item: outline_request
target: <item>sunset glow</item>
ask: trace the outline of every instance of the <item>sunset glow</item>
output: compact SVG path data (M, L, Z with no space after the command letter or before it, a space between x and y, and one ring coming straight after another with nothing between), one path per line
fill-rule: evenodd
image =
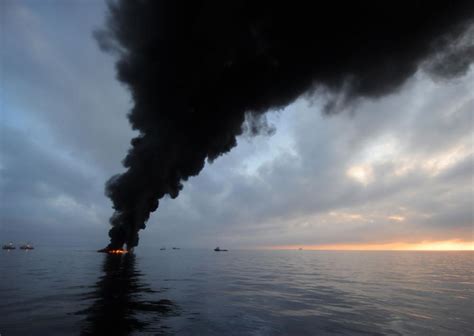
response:
M364 185L367 185L372 182L374 178L373 175L372 167L369 165L360 165L358 166L351 166L346 172L347 177L348 177L355 181Z
M396 251L474 251L474 241L450 240L445 241L424 241L417 243L396 242L390 243L378 243L356 244L338 244L304 245L296 245L272 246L264 249L277 250L293 250L297 249L312 250L328 250L379 251L387 250Z

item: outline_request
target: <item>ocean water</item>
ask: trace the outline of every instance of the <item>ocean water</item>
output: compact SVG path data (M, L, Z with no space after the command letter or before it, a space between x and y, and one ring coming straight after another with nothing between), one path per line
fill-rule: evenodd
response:
M0 336L22 335L279 335L474 335L474 252L338 252L306 251L239 251L219 252L187 249L162 251L150 248L138 248L136 253L122 256L99 254L90 249L65 247L61 248L39 247L33 251L0 251Z

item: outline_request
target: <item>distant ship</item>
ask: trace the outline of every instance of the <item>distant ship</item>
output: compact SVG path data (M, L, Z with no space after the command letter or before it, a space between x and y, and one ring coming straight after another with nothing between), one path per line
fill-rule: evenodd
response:
M5 245L3 245L2 249L7 250L12 250L17 248L13 245L13 243L11 242Z
M165 249L167 248L164 247L160 248L160 250L167 250Z
M179 250L181 248L177 247L172 247L173 250Z
M32 250L34 249L34 245L33 247L30 243L29 243L22 245L20 248L20 249L25 250Z
M213 250L217 252L228 251L227 249L220 249L220 247L217 247Z

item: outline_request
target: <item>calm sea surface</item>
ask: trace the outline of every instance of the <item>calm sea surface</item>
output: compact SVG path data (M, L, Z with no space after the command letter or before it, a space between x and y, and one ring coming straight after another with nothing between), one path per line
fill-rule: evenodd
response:
M0 332L1 336L20 335L126 335L130 334L227 335L474 335L474 252L331 252L309 251L233 251L217 253L212 251L186 249L161 251L157 249L139 248L136 253L123 256L109 256L85 249L38 247L33 251L0 251Z

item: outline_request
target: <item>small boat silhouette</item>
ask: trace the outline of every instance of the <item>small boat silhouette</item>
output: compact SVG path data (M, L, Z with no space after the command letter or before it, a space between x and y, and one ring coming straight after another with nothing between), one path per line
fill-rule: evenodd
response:
M220 247L216 247L214 250L214 251L218 252L229 251L226 249L221 249Z
M21 246L20 245L20 249L25 250L33 250L34 248L34 246L29 243L25 244Z
M8 244L4 245L3 245L2 249L7 250L12 250L17 248L12 244L14 243L10 242Z
M165 249L167 248L164 247L160 248L160 250L167 250Z

